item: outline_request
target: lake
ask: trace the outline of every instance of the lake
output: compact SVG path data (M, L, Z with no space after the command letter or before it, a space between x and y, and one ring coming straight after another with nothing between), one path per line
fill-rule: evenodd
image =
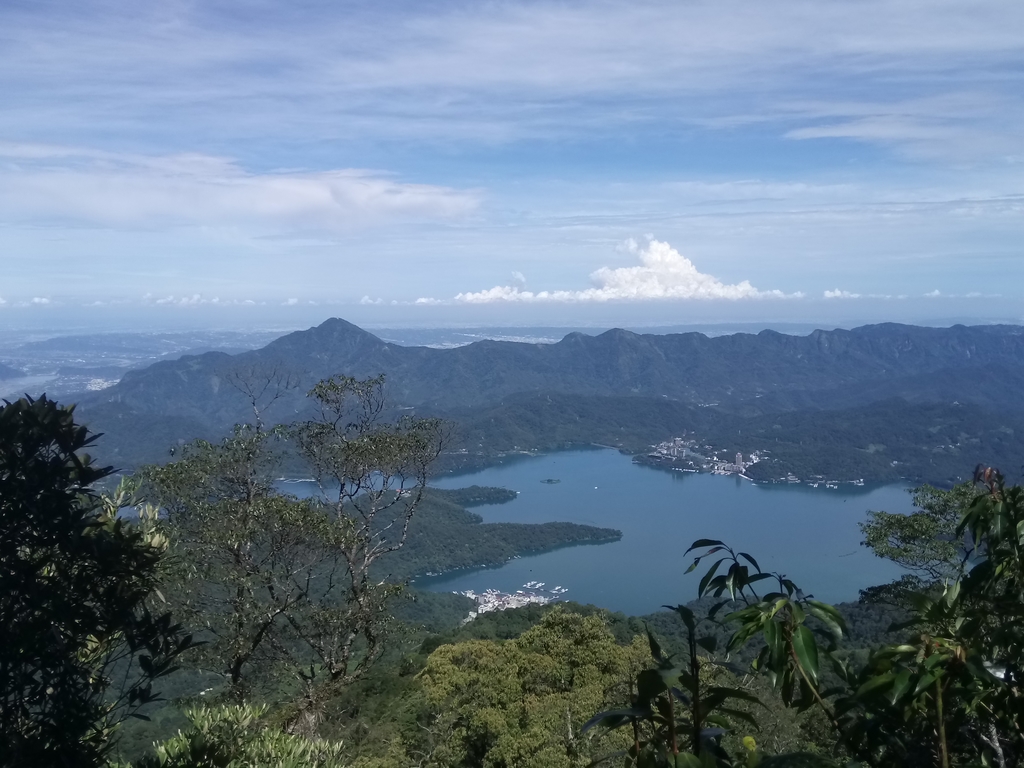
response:
M684 573L694 557L683 554L696 538L715 538L756 557L763 570L783 572L807 592L832 603L856 598L859 589L898 578L901 570L862 547L859 526L869 511L911 512L911 499L904 485L861 487L843 484L836 490L793 484L759 485L738 477L663 471L634 464L630 457L608 448L509 459L506 463L472 473L438 479L432 484L445 489L473 485L500 486L520 492L518 498L506 504L473 508L488 522L522 522L567 521L622 530L622 540L608 544L575 546L513 560L503 566L416 580L416 587L435 591L498 590L512 593L531 580L569 589L564 598L636 615L694 599L703 565L691 574Z

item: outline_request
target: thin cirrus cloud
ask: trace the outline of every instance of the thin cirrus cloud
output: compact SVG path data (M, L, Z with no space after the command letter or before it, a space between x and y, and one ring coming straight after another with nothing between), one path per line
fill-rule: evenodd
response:
M29 128L38 118L39 93L49 93L47 136L62 123L92 131L117 115L120 128L152 135L184 128L224 136L267 134L351 138L355 136L494 140L601 133L672 123L728 128L777 122L792 139L849 136L890 144L944 141L967 147L949 128L990 131L1012 138L1005 109L1021 110L1020 82L1011 73L1021 62L1023 6L1003 0L923 3L911 0L737 2L638 0L623 2L363 3L327 4L313 12L299 4L255 4L240 13L228 4L156 4L125 9L112 0L83 0L77 13L57 14L31 3L0 12L0 68L11 72L0 127ZM965 102L957 93L981 94Z
M730 300L776 298L801 298L803 293L786 294L778 290L758 290L748 281L732 284L725 283L711 275L700 272L690 259L685 257L669 244L652 238L642 246L631 240L627 242L627 249L636 255L640 263L636 266L616 268L602 267L589 275L594 287L580 290L547 290L536 292L523 289L524 279L520 272L513 273L515 284L495 287L477 292L461 292L454 297L454 303L473 304L486 304L508 302L589 302L675 300ZM443 302L432 298L420 298L416 304L435 304Z
M253 225L265 229L313 228L329 230L380 220L403 219L444 219L466 215L478 205L477 194L435 185L403 183L378 172L356 169L297 172L249 173L230 159L194 154L151 156L115 153L71 147L8 143L0 145L0 158L9 164L0 177L0 205L7 220L53 220L117 226L186 225Z

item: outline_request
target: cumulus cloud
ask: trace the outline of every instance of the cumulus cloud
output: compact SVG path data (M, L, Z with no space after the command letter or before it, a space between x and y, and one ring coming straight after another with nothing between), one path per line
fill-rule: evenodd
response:
M733 284L725 283L711 275L700 272L694 264L669 244L652 238L642 246L631 240L626 245L628 251L636 255L640 263L636 266L617 268L602 267L589 275L594 287L581 290L526 291L521 286L523 281L476 292L460 292L455 298L455 302L477 304L501 302L593 302L661 300L729 300L771 298L797 298L800 294L787 295L777 290L759 290L746 281ZM437 303L435 299L418 299L419 304Z
M31 304L36 305L47 305L51 303L51 301L49 298L41 297L35 297L31 299Z
M53 220L117 226L190 225L248 225L271 230L310 229L330 230L372 221L408 218L442 219L460 216L476 208L477 194L434 185L403 183L381 172L359 169L341 169L312 172L249 172L230 159L194 154L150 156L111 153L88 149L0 143L0 157L15 161L0 174L0 206L7 220Z
M360 305L379 305L384 303L382 298L373 299L368 295L364 295L360 300Z
M299 302L298 298L288 298L284 303L283 301L283 306L296 306Z

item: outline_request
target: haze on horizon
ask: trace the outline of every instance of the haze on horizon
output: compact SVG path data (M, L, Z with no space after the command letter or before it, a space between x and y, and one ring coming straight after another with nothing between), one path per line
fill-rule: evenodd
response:
M374 3L171 2L148 7L117 0L11 1L0 6L0 255L0 327L304 327L337 315L368 327L468 325L669 325L703 323L1021 322L1024 317L1024 6L1011 0L945 1L616 2Z

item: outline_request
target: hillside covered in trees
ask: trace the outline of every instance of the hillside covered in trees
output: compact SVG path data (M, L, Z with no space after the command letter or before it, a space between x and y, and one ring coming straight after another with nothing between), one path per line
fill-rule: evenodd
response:
M762 572L755 553L737 552L721 541L680 542L680 565L702 573L696 599L635 619L580 605L533 606L463 622L467 603L457 595L418 595L405 588L402 575L424 565L503 557L518 548L616 535L601 528L487 525L459 504L508 499L501 490L478 488L431 493L424 474L445 445L443 424L432 419L386 419L380 380L334 378L312 390L322 406L321 418L269 429L258 419L217 443L196 442L165 466L150 466L106 493L97 488L112 472L87 458L97 439L53 401L23 399L0 408L0 597L0 764L203 768L220 765L475 768L489 766L769 766L1018 766L1024 756L1021 689L1024 661L1024 490L987 468L953 490L919 489L911 516L874 512L863 528L868 546L908 571L899 582L867 590L858 603L828 606L779 573ZM321 491L303 499L281 491L276 480L279 460L303 456Z
M216 351L160 363L126 374L116 386L80 397L82 419L106 435L103 457L123 467L167 460L171 451L196 438L215 440L252 414L245 392L255 381L272 381L275 399L264 415L271 421L310 417L305 393L319 379L340 373L357 377L386 376L392 405L409 413L448 419L458 426L440 468L478 467L511 450L555 450L568 445L598 443L634 452L683 433L691 433L727 452L770 450L772 460L758 471L782 477L788 473L951 484L979 461L1012 468L1024 464L1024 413L1018 393L1024 381L1024 334L1019 326L928 328L889 324L792 336L769 331L710 338L699 333L646 335L614 330L595 336L573 333L554 345L483 341L452 349L408 347L386 342L342 320L332 319L315 328L283 336L263 348L234 355Z

